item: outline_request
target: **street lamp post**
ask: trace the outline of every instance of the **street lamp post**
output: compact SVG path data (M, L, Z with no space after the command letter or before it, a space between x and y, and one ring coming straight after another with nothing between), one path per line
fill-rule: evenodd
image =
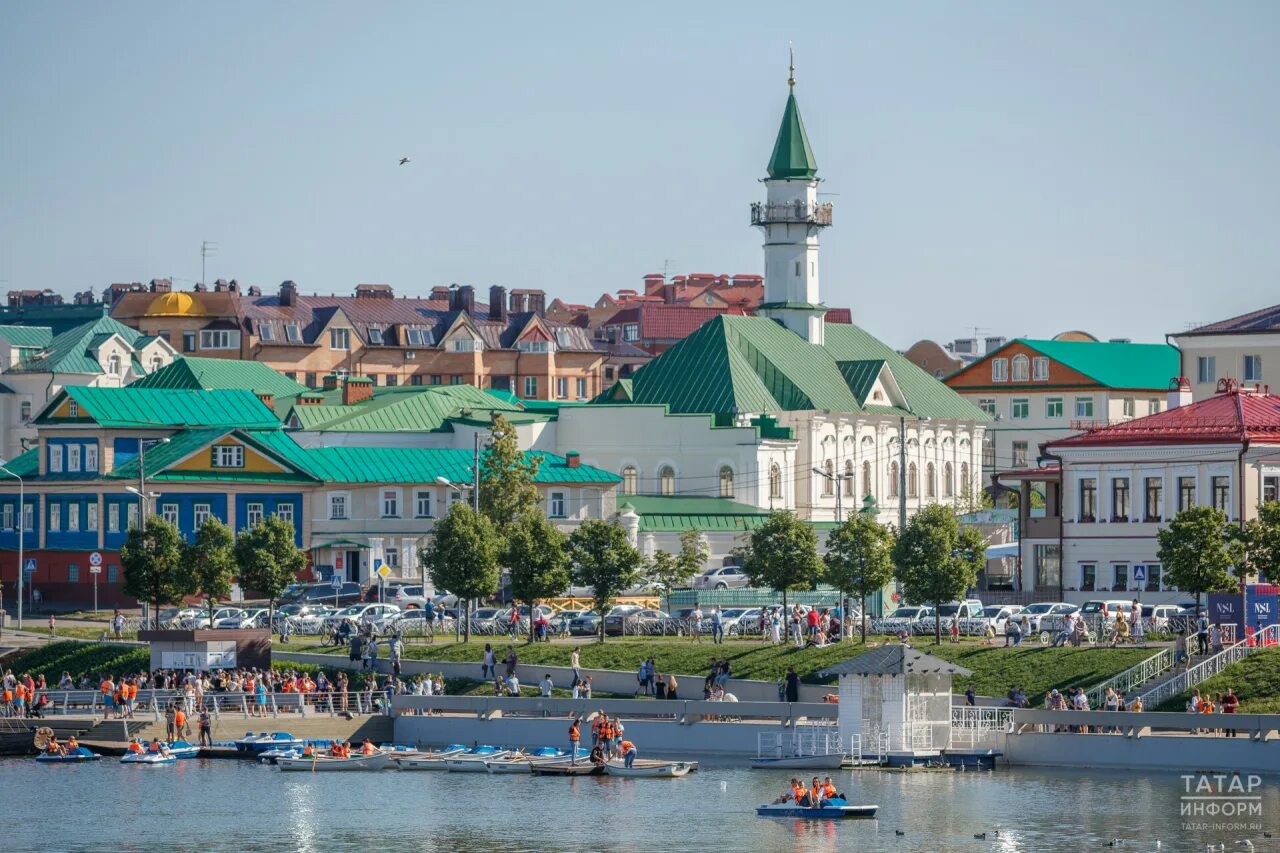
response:
M476 431L473 436L474 440L472 475L472 480L470 484L454 482L443 476L437 476L436 482L441 485L461 491L470 490L472 507L475 512L479 513L480 479L480 454L482 443L480 431ZM460 640L461 632L461 618L464 616L469 619L470 605L469 599L463 608L462 599L455 594L458 616L455 620L455 641Z
M18 557L17 562L18 576L17 599L17 626L20 631L23 627L24 558L25 504L25 486L23 478L0 463L0 472L7 474L17 480L19 485L17 514L16 521L18 529Z

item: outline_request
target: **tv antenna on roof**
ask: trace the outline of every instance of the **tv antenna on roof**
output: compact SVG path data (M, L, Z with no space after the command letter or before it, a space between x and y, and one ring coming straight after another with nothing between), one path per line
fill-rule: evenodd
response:
M206 273L206 263L208 257L216 255L218 251L218 243L213 241L202 241L201 252L202 271L201 274L201 284L206 284L207 280Z
M669 278L669 270L675 262L675 259L668 259L663 259L663 274L664 282Z

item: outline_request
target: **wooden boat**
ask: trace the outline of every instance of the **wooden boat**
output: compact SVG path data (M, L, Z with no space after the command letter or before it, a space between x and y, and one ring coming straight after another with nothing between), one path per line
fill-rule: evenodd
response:
M396 754L391 756L397 767L402 770L443 771L447 769L444 762L447 758L467 753L465 746L454 744L436 753L428 752L419 752L412 754Z
M696 762L674 762L650 760L644 761L637 759L629 769L623 761L614 760L606 763L605 770L606 775L627 778L681 778L696 769Z
M43 753L36 757L38 762L50 764L72 764L99 760L101 756L83 747L78 747L77 749L70 751L64 755L57 753Z
M843 755L839 753L795 756L786 756L775 758L758 758L751 761L750 765L751 769L781 769L822 770L826 769L839 770L843 761Z
M482 773L487 771L486 765L488 762L501 760L518 754L503 750L495 750L487 754L475 752L467 753L443 759L445 769L449 772L471 772Z
M878 805L850 805L843 799L825 800L818 808L797 806L793 803L765 804L757 807L757 816L774 817L816 819L872 818L878 809Z
M121 758L121 764L125 764L145 766L168 766L176 763L176 758L170 754L162 752L157 753L147 752L140 753L128 753Z
M581 776L602 775L605 771L604 765L595 765L588 762L573 764L564 758L530 762L530 770L534 775L545 776Z
M355 754L348 758L340 758L319 755L312 757L277 757L276 766L282 771L322 772L339 771L363 771L380 770L395 766L392 758L386 752L376 751L371 755Z
M485 770L491 775L500 774L523 774L528 775L530 771L531 761L529 756L518 753L496 760L488 760L481 762Z

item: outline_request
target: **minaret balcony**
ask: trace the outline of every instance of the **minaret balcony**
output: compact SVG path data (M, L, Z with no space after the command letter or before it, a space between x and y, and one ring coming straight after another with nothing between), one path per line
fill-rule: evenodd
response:
M751 225L756 226L764 226L776 224L801 224L819 227L829 227L832 223L832 203L813 203L797 202L773 204L756 202L751 205Z

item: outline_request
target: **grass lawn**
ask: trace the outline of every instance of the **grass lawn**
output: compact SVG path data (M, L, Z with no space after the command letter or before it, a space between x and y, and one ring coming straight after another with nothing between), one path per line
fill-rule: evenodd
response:
M1233 688L1241 701L1240 709L1241 713L1280 713L1280 649L1270 649L1257 652L1225 669L1217 675L1203 682L1196 687L1201 693L1213 696L1216 705L1218 696L1226 692L1227 687ZM1190 695L1189 691L1161 705L1159 711L1184 711Z
M106 630L110 637L109 624L101 627L75 626L60 626L55 630L58 638L71 638L87 640L98 640ZM51 633L46 625L35 626L29 625L22 629L24 633L38 634L47 636ZM125 640L137 640L137 632L124 631L121 636Z
M917 649L946 659L975 672L972 679L957 678L953 682L955 691L961 694L970 683L979 694L1003 696L1013 684L1023 688L1036 705L1049 689L1080 686L1090 687L1156 653L1152 648L1059 648L1025 645L1018 648L986 647L973 643L933 645L926 639L915 644ZM798 649L791 645L772 646L750 641L730 641L718 646L707 643L695 644L687 639L625 639L581 643L582 667L634 671L643 659L654 657L658 670L691 675L706 674L712 660L722 656L730 660L735 677L775 681L783 677L792 665L806 683L834 683L816 676L819 671L864 652L862 644L853 642L812 649ZM483 658L484 641L465 642L407 646L404 657L424 660L479 663ZM567 666L574 644L516 644L516 653L523 664ZM289 651L330 652L315 645L289 644ZM507 642L494 642L499 658L506 654Z

